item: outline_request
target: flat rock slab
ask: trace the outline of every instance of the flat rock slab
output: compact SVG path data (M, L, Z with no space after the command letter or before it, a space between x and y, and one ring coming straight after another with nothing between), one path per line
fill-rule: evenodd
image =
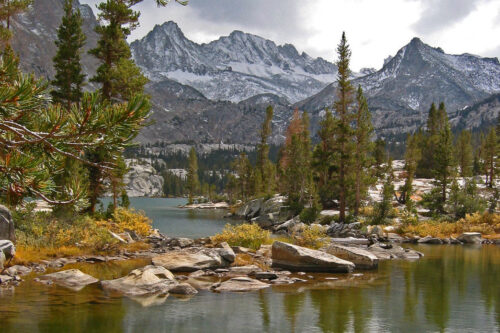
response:
M229 270L229 274L234 275L244 275L253 274L257 272L261 272L262 270L261 268L255 265L247 265L245 266L240 266L230 267Z
M99 280L89 275L84 273L77 269L70 269L49 274L38 277L39 282L47 282L52 283L77 291L82 289L86 286L98 282Z
M331 241L333 243L337 243L343 245L369 245L370 243L370 241L368 239L364 238L357 238L351 237L347 237L345 238L332 238Z
M337 244L331 244L323 249L327 253L331 254L341 259L347 260L355 264L356 269L377 269L379 260L376 255L364 249L353 247L345 246Z
M354 270L355 266L352 262L341 259L327 253L298 246L287 243L277 241L272 244L272 267L282 268L294 271L323 272L336 272L347 273Z
M390 248L383 248L378 244L374 244L367 248L367 252L368 251L376 256L380 260L400 259L411 260L416 260L422 258L423 254L414 250L403 248L400 246L393 246Z
M214 269L227 267L230 264L220 256L216 249L196 248L190 248L181 250L172 251L153 257L152 260L153 264L157 266L161 266L173 272L191 272L204 269Z
M258 280L247 277L236 277L223 282L213 290L220 292L228 291L233 292L245 292L250 291L257 290L269 287L269 284L262 282Z
M466 232L456 238L463 243L468 244L481 244L482 242L482 237L481 233L477 232Z
M101 281L101 285L105 290L122 293L127 296L143 296L164 293L168 293L171 288L175 287L179 283L175 280L175 276L168 270L163 267L149 265L140 269L136 269L129 273L128 275L118 279L112 280Z

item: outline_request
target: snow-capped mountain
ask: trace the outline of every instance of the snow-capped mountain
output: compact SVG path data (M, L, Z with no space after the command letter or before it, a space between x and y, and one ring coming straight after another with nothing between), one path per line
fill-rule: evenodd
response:
M335 80L336 66L321 58L312 58L305 53L300 54L292 44L278 45L261 37L235 30L228 36L222 37L207 44L197 44L186 38L176 23L170 21L154 28L150 33L140 40L133 42L131 48L134 59L152 81L160 81L166 78L194 87L210 99L219 100L228 100L237 102L259 94L270 93L286 98L292 102L297 102L317 92Z
M438 103L445 102L447 109L450 114L479 102L495 93L500 92L500 64L497 58L484 58L470 54L452 55L444 53L442 49L430 47L417 38L413 38L411 42L399 50L395 56L388 58L382 69L373 73L354 79L353 84L362 86L368 99L369 106L372 112L375 126L381 133L388 133L395 134L410 131L423 124L427 115L427 111L432 102ZM294 105L299 108L318 115L325 107L331 106L336 96L335 89L335 84L331 84L318 93Z

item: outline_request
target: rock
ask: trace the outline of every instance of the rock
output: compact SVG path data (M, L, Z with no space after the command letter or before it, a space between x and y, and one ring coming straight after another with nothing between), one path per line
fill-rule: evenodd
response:
M378 267L378 263L379 259L373 254L366 250L359 248L355 247L351 247L335 244L331 244L323 249L324 251L337 257L354 263L356 268L363 269L374 269Z
M360 236L361 234L360 230L361 226L361 223L357 222L353 222L355 223L346 224L342 223L333 223L329 226L327 228L326 232L329 236L333 237Z
M23 276L28 274L32 272L32 269L28 267L20 265L15 265L6 269L5 273L10 276Z
M0 275L0 284L3 284L14 280L14 278L8 275Z
M255 223L264 229L267 229L273 226L275 220L274 217L273 213L267 213L269 214L260 215L251 219L251 223Z
M441 239L429 236L427 236L418 240L418 243L423 244L442 244L442 240Z
M219 285L214 288L215 291L222 292L226 291L237 292L243 292L257 290L269 287L269 284L261 282L261 281L247 277L235 277L223 282Z
M220 244L219 243L219 248L217 250L218 253L222 258L230 263L234 262L236 256L234 252L231 247L226 243L228 242L224 242Z
M450 237L450 244L455 244L453 245L462 244L462 242L457 239L453 237Z
M99 280L89 275L84 273L77 269L70 269L49 274L38 277L39 282L49 282L49 284L53 283L67 288L73 290L78 291L84 288L86 286L98 282Z
M178 284L173 274L168 270L162 267L149 265L142 268L136 269L131 272L126 276L113 280L100 281L103 289L121 293L127 296L142 296L166 293L172 288Z
M216 249L200 248L193 248L195 247L174 251L170 251L152 258L153 265L155 265L164 267L171 271L180 272L190 272L202 269L212 269L223 268L229 266L229 263L220 256Z
M194 240L187 238L173 238L169 240L168 245L172 247L176 247L185 248L193 245L194 244Z
M3 270L5 262L9 260L15 256L15 245L9 240L0 240L0 269L2 269Z
M253 277L259 280L264 280L262 279L269 280L273 280L278 278L280 276L274 272L265 272L261 271L263 272L256 272L250 275Z
M368 239L364 238L357 238L351 237L348 237L344 238L332 238L331 241L333 243L343 244L350 245L369 245L370 243Z
M401 243L405 241L405 239L401 236L395 233L388 233L387 236L389 240L389 241L394 242Z
M369 232L370 235L375 235L380 240L385 238L386 236L382 228L378 226L373 226Z
M261 245L259 249L257 250L256 255L263 256L261 257L271 258L272 248L271 250L271 245Z
M324 272L351 272L355 266L352 262L347 261L321 251L313 250L298 246L278 241L275 241L272 246L272 266L297 271Z
M239 246L234 246L230 248L237 254L247 254L253 252L251 249Z
M465 244L481 244L482 242L482 237L481 233L477 232L465 232L458 237L456 238L460 241Z
M198 293L198 291L189 284L187 283L181 283L177 285L170 289L169 288L169 292L170 294L183 295L194 295Z
M8 208L2 205L0 205L0 240L9 240L13 243L17 242L16 241L14 223L12 216Z
M402 248L401 246L391 246L393 248L385 249L380 246L381 244L376 243L368 247L367 250L376 256L379 260L402 259L409 260L413 260L420 259L423 255L422 253L409 249Z
M258 216L261 210L264 199L260 198L259 199L255 199L248 202L239 208L235 214L237 217L242 218L246 220L250 220L253 218Z
M159 197L163 195L163 185L164 181L162 176L158 174L152 165L152 159L125 159L128 169L128 171L123 180L126 185L127 193L129 197Z
M249 275L253 274L257 272L261 272L262 270L261 268L255 265L248 265L244 266L230 267L229 272L232 275Z
M275 231L285 231L289 232L290 231L297 225L301 224L300 220L301 219L297 216L279 225L274 228Z
M4 269L4 265L6 261L6 258L3 252L1 250L0 252L0 271Z
M86 256L84 260L88 262L107 262L106 257L102 256L101 256L95 255L97 256Z

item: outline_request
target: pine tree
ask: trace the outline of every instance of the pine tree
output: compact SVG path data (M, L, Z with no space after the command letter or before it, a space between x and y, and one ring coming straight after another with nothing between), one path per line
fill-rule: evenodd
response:
M133 94L142 93L143 88L147 81L138 68L131 59L131 53L126 38L130 35L131 31L138 26L139 13L130 8L143 0L108 0L105 2L100 3L97 7L100 12L98 16L99 20L106 23L97 26L95 30L100 37L96 48L89 51L100 61L101 65L98 67L96 75L90 80L102 85L101 91L104 100L111 101L129 100Z
M374 205L374 213L370 224L382 224L387 223L387 219L393 214L392 200L394 193L394 187L393 183L394 179L392 164L392 159L388 158L385 170L385 179L382 192L382 200Z
M189 204L192 204L194 196L198 193L200 185L198 175L198 161L196 151L194 147L192 147L189 153L189 164L187 176L187 182L186 186L188 191Z
M32 0L0 0L0 45L4 48L9 45L12 34L10 30L10 26L11 18L16 15L25 11L32 2Z
M497 154L498 148L498 141L496 133L496 128L492 127L484 139L482 143L482 158L483 160L486 179L486 183L488 187L493 188L495 180L497 165L496 167L495 163L498 158Z
M353 130L351 126L353 119L353 115L351 109L351 105L353 102L353 97L354 89L350 81L351 72L349 67L351 52L344 32L337 48L339 58L336 64L338 68L337 87L337 99L334 104L337 116L335 129L336 145L339 153L338 164L338 178L337 178L339 190L339 220L345 223L346 203L350 189L348 182L348 177L351 170L352 162L352 146Z
M405 181L404 185L400 189L400 194L398 198L397 198L399 202L406 205L408 209L406 210L411 211L413 207L413 203L411 201L411 196L413 193L413 182L418 164L421 158L421 150L419 146L420 143L418 133L413 135L408 135L405 156L405 164L404 168L405 174Z
M376 177L379 178L382 176L383 169L383 165L387 160L386 142L382 139L377 139L375 142L375 146L373 154L375 162L374 166L375 168Z
M471 142L471 135L470 131L463 130L458 137L456 148L456 159L460 172L460 177L468 177L472 175L473 152Z
M55 43L58 49L56 55L53 59L54 63L54 68L56 72L55 79L51 82L55 89L51 93L54 102L62 104L69 111L73 103L79 105L83 94L82 88L86 75L82 73L81 58L81 51L86 39L81 27L83 21L79 10L74 10L72 0L66 0L64 6L65 13L62 19L62 22L58 30L58 38Z
M370 184L373 183L373 179L370 174L369 169L373 163L372 158L373 144L371 140L371 137L373 133L373 127L371 121L371 116L366 99L363 94L361 86L358 86L356 100L357 104L356 121L356 125L354 133L354 139L355 149L353 161L354 166L355 190L354 211L354 215L358 216L361 200L365 198L367 190Z
M441 205L444 205L446 201L446 191L453 180L455 176L455 164L453 150L453 140L451 130L447 118L444 119L444 128L440 131L436 145L433 171L435 180L435 185L440 189L441 197Z
M336 194L338 190L334 181L337 171L335 163L337 152L335 149L334 134L335 121L330 110L327 109L324 118L321 120L318 135L320 139L320 143L315 148L313 154L313 164L319 195L321 202L324 207L331 207Z
M272 106L268 106L266 110L266 117L260 132L260 141L257 147L257 151L256 172L255 181L259 183L255 185L256 192L268 195L273 191L274 187L275 168L269 159L269 148L268 139L271 133L271 124L273 116L273 110Z
M233 163L233 169L238 177L236 182L237 186L238 197L244 201L248 200L252 196L254 192L253 185L254 185L253 178L253 169L251 164L245 152L243 152Z

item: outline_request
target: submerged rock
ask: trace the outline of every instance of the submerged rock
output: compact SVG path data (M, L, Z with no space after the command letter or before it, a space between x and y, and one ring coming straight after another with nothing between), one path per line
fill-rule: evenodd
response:
M182 250L172 251L153 257L152 261L154 265L164 267L171 271L180 272L191 272L206 269L214 269L227 267L230 264L227 260L223 259L216 249L200 248L188 248Z
M53 283L73 290L78 291L84 288L86 286L98 282L99 280L89 275L84 273L77 269L70 269L49 274L38 277L36 280L43 283L51 284Z
M169 290L178 284L173 274L168 270L162 267L150 265L139 269L135 269L126 276L118 279L101 281L102 288L109 291L118 292L128 296L141 296L165 293L169 292Z
M261 281L247 277L235 277L216 285L213 290L220 292L226 291L237 292L243 292L257 290L269 287L270 285Z
M355 267L361 269L374 269L378 267L379 258L372 253L364 249L353 247L345 246L337 244L331 244L322 250L330 254L342 259L347 260L355 264Z
M350 272L354 269L355 265L351 262L341 259L327 253L298 246L287 243L277 241L272 244L272 266L275 267L287 269L294 271L325 272Z

